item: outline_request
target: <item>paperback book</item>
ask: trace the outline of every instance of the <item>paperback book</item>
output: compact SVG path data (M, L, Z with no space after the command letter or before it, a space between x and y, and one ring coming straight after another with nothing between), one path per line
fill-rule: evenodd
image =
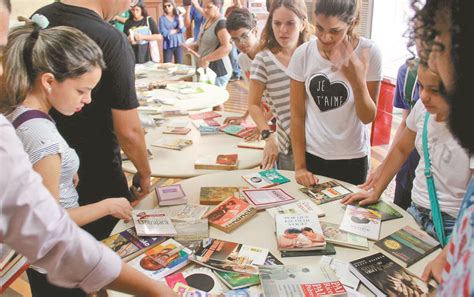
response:
M0 295L25 271L29 266L29 265L26 258L18 254L19 256L18 258L14 256L15 261L12 265L8 265L8 268L6 268L1 272L3 272L1 276L0 277Z
M281 255L282 258L291 257L302 257L315 256L334 255L336 254L336 250L334 245L330 243L327 242L325 247L323 248L325 249L315 250L308 250L300 251L302 250L294 251L296 250L288 251L280 251Z
M184 205L179 205L159 208L160 211L164 213L174 221L193 221L200 220L209 208L209 206L196 204L186 204Z
M339 224L330 223L321 221L321 226L325 237L327 242L332 243L336 245L345 246L357 249L365 250L369 249L368 241L366 237L361 236L354 234L341 230Z
M350 268L349 263L327 256L323 256L320 261L320 264L325 265L329 265L334 271L336 275L344 286L357 290L360 280L350 272Z
M290 203L296 201L296 199L283 190L278 188L276 189L256 189L242 190L242 195L250 205L259 210L282 205Z
M167 215L163 213L158 209L152 209L148 210L132 210L132 217L135 225L137 236L176 236L176 231L171 220Z
M193 144L193 141L189 139L181 139L171 138L163 137L165 138L161 138L157 141L156 142L151 144L153 146L169 149L177 150L181 150L184 148Z
M210 225L218 229L228 233L236 228L256 214L257 210L249 204L242 200L235 197L230 197L225 200L219 204L213 209L207 213L203 216L208 219Z
M403 217L404 216L388 203L384 201L381 200L375 204L363 206L365 208L370 209L376 211L381 215L382 221L386 221Z
M154 280L159 280L172 273L180 269L189 263L189 258L192 251L185 247L173 239L169 239L164 242L152 248L145 253L130 261L129 264L136 269Z
M373 210L358 207L351 205L347 205L340 228L341 230L358 235L365 237L372 240L378 240L380 231L381 221L381 215L377 212Z
M328 265L309 265L294 265L272 266L263 266L259 267L259 274L263 291L265 296L280 297L284 297L291 296L287 293L291 292L292 297L334 296L346 296L346 290L333 271Z
M204 266L217 270L235 272L256 275L258 274L258 265L264 265L267 259L269 253L268 249L232 242L212 238L208 238L203 240L193 248L194 255L192 260Z
M180 135L184 135L188 134L191 130L191 128L183 127L185 128L179 127L180 128L167 127L163 132L163 134L169 134Z
M214 155L205 156L201 156L195 161L194 166L195 169L201 169L230 170L234 170L238 169L238 164L239 162L237 154L220 154L216 156Z
M189 114L187 111L183 110L165 110L167 111L163 111L162 114L165 117L170 117L181 116L185 116Z
M187 245L192 243L209 237L209 227L207 219L200 219L193 221L179 221L174 223L177 234L174 239L183 244Z
M275 218L276 226L277 246L279 251L299 251L325 249L326 243L318 218L315 214L309 213L307 214L290 215L282 214L277 214Z
M439 242L434 239L425 232L413 228L409 226L403 228L376 242L375 243L375 247L385 252L393 260L402 266L407 267L417 262L435 250L440 246Z
M234 187L201 187L200 194L200 204L207 205L215 205L220 203L226 199L230 197L240 197L240 190L244 188Z
M115 252L126 262L127 262L155 245L161 243L166 240L166 237L161 236L157 237L141 237L136 234L135 227L131 227L119 233L111 235L111 236L101 241Z
M196 120L213 119L219 117L221 117L221 115L213 111L206 111L208 112L204 112L191 114L189 116L192 120Z
M284 176L275 169L268 169L270 170L265 170L258 172L245 175L242 176L245 181L255 188L266 188L286 183L290 181L289 179Z
M291 214L295 215L298 214L315 213L319 217L325 216L325 212L319 207L309 199L302 199L295 202L279 206L265 209L274 219L276 214Z
M306 188L300 188L300 191L306 195L311 199L317 204L322 204L333 201L341 199L353 192L335 180L332 180L327 182L319 184Z
M239 142L237 145L237 147L242 148L254 149L263 150L265 146L266 142L263 140L258 140L260 141L245 142L247 141Z
M365 286L377 296L429 296L434 290L433 286L424 282L418 277L389 258L381 253L379 253L350 262L350 269L353 274L360 279ZM403 285L403 289L400 291L400 285Z
M193 269L185 271L182 273L188 285L191 287L210 294L216 294L213 296L218 296L224 292L224 287L220 283L217 276L213 271L208 268L204 267ZM193 296L198 296L197 294Z
M166 206L183 204L187 203L186 195L185 194L180 184L173 184L175 185L164 186L155 188L156 195L158 200L158 204L161 206Z
M244 126L238 125L227 125L220 128L223 132L230 135L235 136L242 138L252 129L250 128L245 128Z
M252 286L260 284L260 280L258 275L253 275L245 274L237 272L232 272L222 271L216 270L215 273L218 278L229 288L233 290Z
M185 128L189 123L189 121L185 119L171 119L166 122L166 127L181 128Z

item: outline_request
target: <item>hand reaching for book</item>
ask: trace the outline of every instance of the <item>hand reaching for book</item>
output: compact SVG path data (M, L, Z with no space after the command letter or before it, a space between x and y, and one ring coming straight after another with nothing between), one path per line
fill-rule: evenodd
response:
M341 200L341 203L346 205L351 204L356 204L357 202L361 206L373 204L377 203L380 197L380 195L374 191L372 190L370 191L362 191L357 193L353 193L348 195Z
M265 170L267 170L273 168L277 159L279 151L277 143L273 134L271 135L270 135L266 142L264 149L263 156L264 154L261 164L261 168Z
M107 199L101 201L101 202L104 206L106 210L108 215L110 215L119 219L123 219L126 223L130 221L132 217L131 216L132 206L131 206L129 201L125 198L109 198Z
M448 244L437 257L433 260L429 262L425 268L421 278L424 282L429 282L430 278L432 277L437 283L441 283L442 279L442 273L447 261Z
M317 177L312 173L305 168L303 169L297 169L295 172L295 178L297 183L307 187L317 184L319 181Z
M366 191L368 191L374 188L381 175L382 169L383 169L383 165L381 165L379 166L370 172L365 183L358 185L358 187Z

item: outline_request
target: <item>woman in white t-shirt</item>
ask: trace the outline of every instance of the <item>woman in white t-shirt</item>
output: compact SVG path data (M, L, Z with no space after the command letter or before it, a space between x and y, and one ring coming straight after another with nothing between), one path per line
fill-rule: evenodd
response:
M315 14L316 40L312 40L300 46L295 52L288 67L287 73L291 79L291 138L295 162L296 181L306 187L318 183L315 173L359 185L365 181L368 169L368 158L370 146L367 125L374 120L376 113L376 103L379 93L382 76L381 52L372 41L358 36L355 31L359 18L358 0L316 0L315 5Z
M413 149L416 148L420 155L420 161L416 169L412 192L412 204L407 210L422 228L434 237L437 238L431 212L431 207L425 172L424 150L422 143L422 138L425 118L429 112L427 128L428 150L435 187L443 224L445 236L450 236L454 225L469 182L472 175L469 164L470 160L468 153L458 143L449 131L446 121L449 111L449 106L439 92L440 78L425 65L420 63L418 70L418 79L420 90L420 99L416 103L406 121L406 126L399 141L384 161L384 166L379 178L372 191L353 194L346 197L342 202L348 204L359 201L360 206L377 202L382 193L398 171Z

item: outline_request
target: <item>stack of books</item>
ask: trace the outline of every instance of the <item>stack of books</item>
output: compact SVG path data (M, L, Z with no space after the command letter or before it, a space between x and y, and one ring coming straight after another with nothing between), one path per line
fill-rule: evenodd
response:
M29 267L26 258L16 252L5 245L0 243L0 295Z
M180 184L175 184L175 185L156 187L155 190L159 205L162 206L169 206L174 205L185 204L187 203L187 199L185 194Z

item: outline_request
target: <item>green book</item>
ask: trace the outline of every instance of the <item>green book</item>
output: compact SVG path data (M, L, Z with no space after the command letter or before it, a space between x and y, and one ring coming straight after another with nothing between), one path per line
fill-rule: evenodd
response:
M384 201L380 200L380 201L376 203L371 205L363 206L363 208L374 210L380 213L382 217L382 222L403 217L404 216L393 207L391 205Z
M281 174L275 169L270 169L268 170L260 171L259 174L268 180L275 184L283 184L289 182L290 182L290 180Z
M299 251L281 251L281 257L295 257L312 256L333 255L337 254L335 248L333 244L327 242L325 248L321 250L317 250Z
M223 283L231 289L233 289L233 290L247 287L259 284L260 280L258 275L242 274L244 273L234 272L227 272L215 270L214 272Z

